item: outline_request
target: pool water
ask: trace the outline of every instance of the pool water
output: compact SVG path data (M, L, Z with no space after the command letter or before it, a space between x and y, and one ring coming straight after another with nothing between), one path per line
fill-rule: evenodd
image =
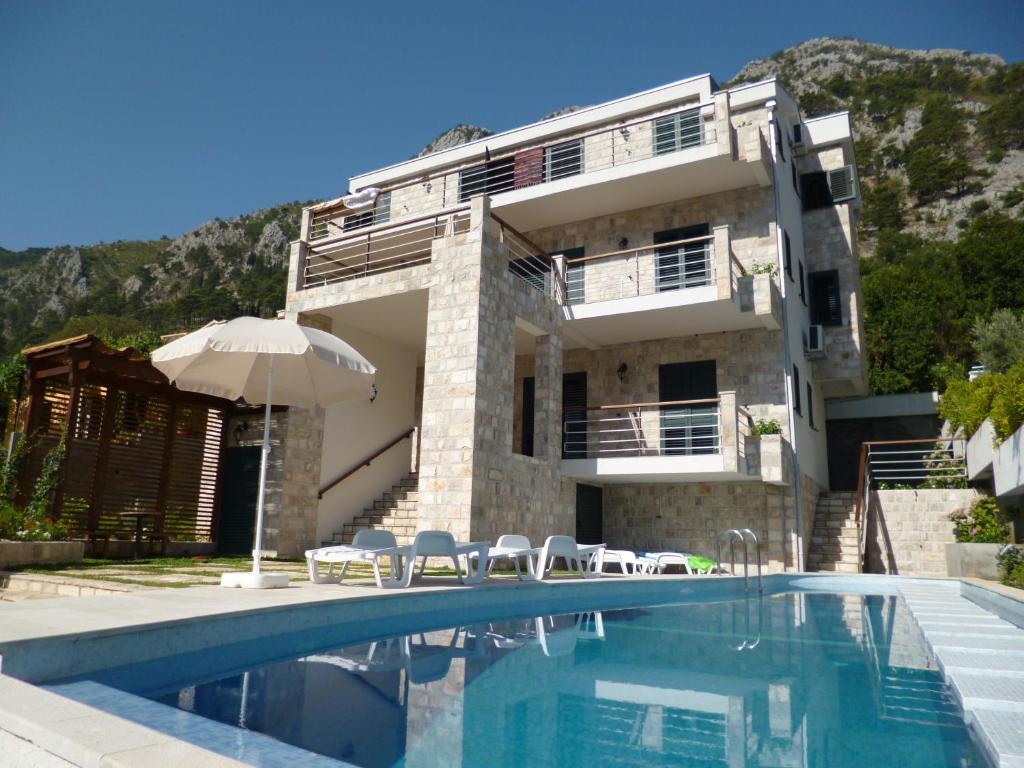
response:
M897 766L901 768L987 765L969 738L958 708L899 597L811 593L788 593L723 602L674 604L480 623L331 649L168 690L147 690L129 672L104 682L164 704L364 768L447 766L806 766Z

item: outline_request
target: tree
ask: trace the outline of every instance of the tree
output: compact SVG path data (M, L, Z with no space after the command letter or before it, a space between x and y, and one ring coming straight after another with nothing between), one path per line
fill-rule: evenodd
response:
M1004 373L1019 361L1024 360L1024 316L1019 316L1009 309L1004 308L995 311L988 320L979 318L973 324L973 345L979 361L985 368L987 372Z
M873 185L863 190L864 204L862 219L863 224L876 230L902 230L905 225L903 203L906 198L905 188L900 179L894 176L886 176L881 178Z

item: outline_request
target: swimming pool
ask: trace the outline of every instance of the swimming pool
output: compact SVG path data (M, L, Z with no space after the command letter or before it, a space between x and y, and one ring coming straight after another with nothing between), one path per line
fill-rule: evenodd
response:
M773 766L987 766L903 599L899 595L785 591L760 597L708 584L704 595L667 586L644 587L644 600L629 601L627 592L568 611L560 601L536 600L525 606L441 612L431 619L419 615L420 631L388 632L389 623L332 633L323 630L222 646L218 652L190 652L94 671L82 679L51 682L51 689L245 761L260 764L348 764L360 766L626 765Z

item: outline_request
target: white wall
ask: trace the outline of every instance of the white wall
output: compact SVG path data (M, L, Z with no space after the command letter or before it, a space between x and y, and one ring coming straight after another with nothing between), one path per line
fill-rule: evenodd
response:
M353 346L377 368L376 384L379 394L374 402L344 403L329 407L325 416L321 479L321 487L340 475L414 425L414 414L417 354L415 350L335 321L332 332ZM327 540L371 504L410 470L412 440L405 440L325 494L319 505L317 524L317 543Z
M792 259L792 280L783 265L784 256L780 253L780 281L785 283L789 342L792 362L799 369L801 413L795 416L795 438L801 471L812 478L822 488L829 488L825 432L826 411L821 387L814 379L814 365L804 355L804 337L809 326L809 307L800 299L800 263L804 263L805 281L808 271L804 246L802 203L793 186L791 165L797 160L786 139L791 129L785 128L796 120L797 116L780 108L775 114L784 131L784 159L777 157L773 131L768 131L765 138L777 160L776 169L776 182L779 199L779 226L789 235ZM806 386L809 381L813 385L813 401L814 429L810 425ZM805 509L801 511L805 517L815 514L813 509ZM782 238L780 233L780 251Z

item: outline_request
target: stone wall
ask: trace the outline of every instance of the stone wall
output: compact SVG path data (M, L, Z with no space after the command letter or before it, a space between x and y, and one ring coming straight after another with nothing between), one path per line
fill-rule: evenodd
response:
M954 542L953 525L948 518L951 512L971 505L979 495L974 489L917 489L871 491L867 516L867 562L868 572L920 576L946 576L945 544Z
M842 313L842 325L825 327L825 357L814 362L815 377L820 379L859 380L862 390L866 391L866 372L864 356L864 336L860 278L856 236L857 211L853 204L840 204L804 212L802 217L805 260L808 273L837 269ZM836 146L805 156L798 165L801 173L839 168L847 164L842 147ZM844 394L856 394L853 389Z

